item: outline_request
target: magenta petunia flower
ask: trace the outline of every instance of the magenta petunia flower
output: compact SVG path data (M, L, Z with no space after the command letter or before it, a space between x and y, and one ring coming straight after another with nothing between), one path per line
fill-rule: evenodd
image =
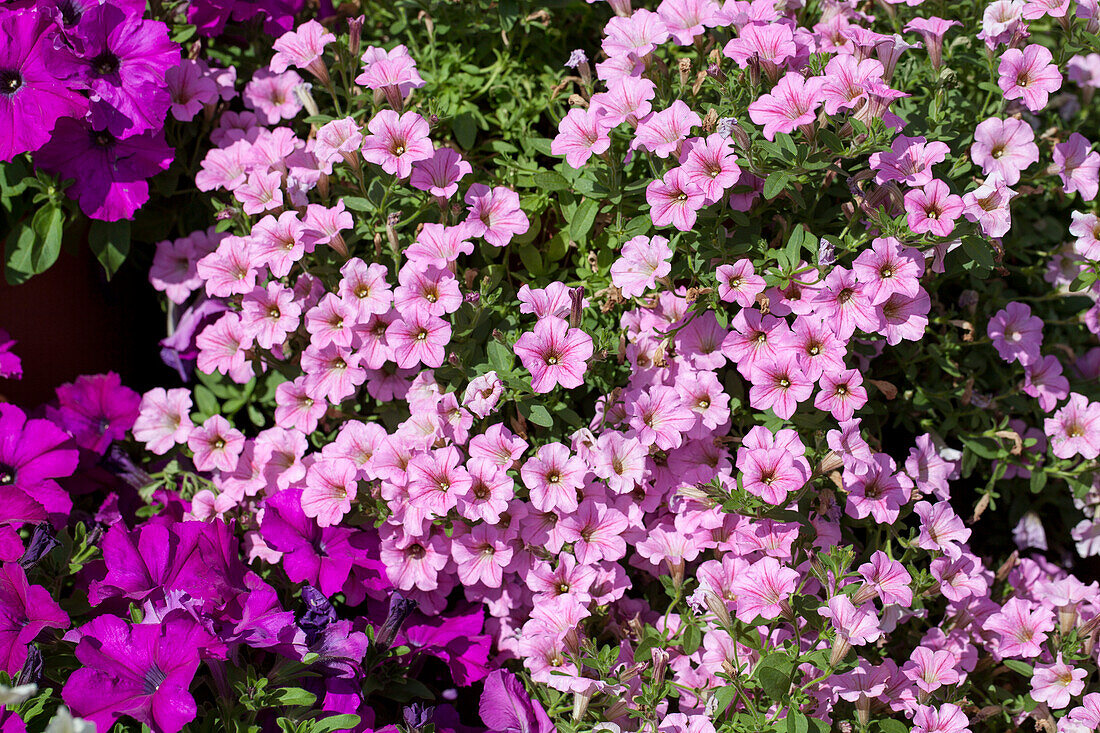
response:
M111 372L106 374L79 376L75 382L61 385L56 390L60 407L52 416L56 422L68 432L79 446L103 455L112 441L123 439L138 417L141 398L135 391L121 385L119 374Z
M29 584L23 568L17 562L8 562L0 566L0 668L14 678L21 670L27 658L29 646L45 628L67 629L70 623L68 615L57 605L46 588Z
M22 379L22 365L21 358L13 352L13 349L18 342L10 337L7 331L0 329L0 378L9 379Z
M75 654L83 666L72 673L62 691L62 698L75 714L91 721L101 730L109 730L120 716L129 716L161 733L177 733L198 714L196 704L188 689L200 663L200 648L211 643L211 637L196 621L184 614L178 613L159 623L130 624L118 617L107 615L99 616L80 629L80 638Z
M28 420L23 412L13 405L4 403L0 405L0 484L10 503L7 519L19 523L44 521L49 514L70 512L72 505L70 497L54 480L72 475L78 463L78 451L64 446L70 441L69 436L49 420L34 419Z
M53 41L56 34L49 14L35 9L10 10L0 8L0 126L5 132L0 138L0 162L8 162L21 153L36 151L48 141L58 118L83 116L87 108L87 100L73 90L63 80L65 71L61 64L63 54L55 49Z
M163 132L148 132L120 139L105 129L96 129L86 121L63 118L58 121L51 139L35 155L35 165L64 178L75 177L75 183L66 190L66 195L79 203L81 210L91 218L109 221L128 219L149 199L149 178L168 168L174 156L173 150L165 144Z
M93 98L92 113L95 118L103 105L113 113L103 116L107 129L113 136L121 138L160 129L172 102L165 80L168 70L180 66L180 47L169 39L167 26L160 22L144 19L139 14L129 14L113 4L106 3L88 8L75 30L74 42L81 55L69 57L70 71L81 85L89 90Z
M774 140L776 133L791 133L799 126L812 124L816 118L816 110L824 100L823 89L824 77L812 77L807 79L797 72L788 72L779 81L769 94L763 95L747 107L750 117L755 124L763 125L763 136L769 140Z
M165 75L165 84L169 91L171 103L171 111L174 118L181 121L190 121L207 105L215 103L219 98L217 84L205 63L200 60L184 59L178 66L168 69Z
M526 332L518 338L513 348L524 366L532 375L532 389L537 393L549 392L557 385L570 389L583 385L587 362L594 352L591 336L577 328L571 328L565 320L555 317L545 317L537 323L532 331Z
M1044 46L1037 44L1029 44L1021 50L1017 48L1010 48L1001 55L998 70L999 75L998 86L1003 90L1005 100L1020 99L1031 112L1039 112L1046 106L1050 94L1057 91L1062 85L1062 76L1053 60L1051 52Z

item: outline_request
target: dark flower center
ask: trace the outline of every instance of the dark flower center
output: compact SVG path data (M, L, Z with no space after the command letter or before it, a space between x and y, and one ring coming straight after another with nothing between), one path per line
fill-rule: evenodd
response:
M105 130L101 131L96 131L92 137L93 142L101 147L106 148L112 145L117 141L115 139L108 131Z
M16 472L15 468L4 463L0 463L0 485L10 485L14 483L16 478Z
M145 673L143 681L143 690L145 694L150 695L156 693L160 686L167 678L167 673L162 670L154 663Z
M106 50L91 60L91 64L96 73L100 75L105 75L112 74L118 71L120 64L119 59L112 51Z
M83 10L75 0L61 0L57 3L57 7L62 17L63 25L67 27L75 26L80 20L83 14Z
M19 71L14 69L0 69L0 93L7 94L14 94L23 84L23 78Z
M407 555L415 559L419 559L424 557L425 551L423 547L419 544L412 544L406 551Z

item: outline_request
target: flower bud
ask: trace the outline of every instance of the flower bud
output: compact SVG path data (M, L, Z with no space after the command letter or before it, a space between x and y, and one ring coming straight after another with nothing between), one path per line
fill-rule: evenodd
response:
M350 17L347 19L349 30L349 38L348 42L349 52L352 58L357 60L359 56L361 47L361 33L365 20L365 15L360 15L356 17Z
M43 522L36 526L26 549L19 561L20 566L25 570L29 570L61 543L56 538L50 523Z
M402 594L395 592L391 595L388 613L375 638L375 644L378 648L387 649L391 646L396 635L406 620L418 608L418 603L414 600L405 598Z

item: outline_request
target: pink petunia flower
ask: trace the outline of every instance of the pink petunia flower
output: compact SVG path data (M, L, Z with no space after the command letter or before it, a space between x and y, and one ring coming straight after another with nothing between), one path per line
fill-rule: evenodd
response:
M947 237L953 230L955 221L961 215L964 208L961 197L951 193L947 184L941 180L935 179L922 188L909 191L904 198L908 226L915 234L929 233L935 236Z
M997 652L1003 657L1029 659L1037 657L1042 653L1042 645L1056 626L1054 613L1048 608L1034 604L1022 598L1015 597L1008 600L1000 610L988 617L983 626L983 630L996 633L1000 637Z
M497 247L502 247L508 244L514 236L526 233L530 225L529 221L521 209L518 195L513 191L505 187L495 187L491 189L483 184L474 184L466 191L465 200L469 214L466 220L469 235L483 238L490 244Z
M387 342L393 350L394 359L400 368L411 368L421 363L430 368L439 367L444 362L446 345L450 342L452 333L451 325L443 319L418 309L405 313L387 327L385 334Z
M689 174L680 166L667 172L662 179L653 181L646 187L646 198L651 207L650 215L654 225L658 227L672 225L681 231L690 231L694 226L698 211L705 205L706 195L701 188L691 181Z
M416 112L407 112L400 115L392 110L382 110L366 124L370 133L365 137L362 150L363 157L368 161L380 165L385 172L395 175L400 179L409 178L414 162L432 158L435 152L429 137L429 124Z
M611 265L610 273L613 284L621 290L624 298L641 297L646 291L654 287L657 279L665 277L671 270L672 251L669 247L667 238L660 236L649 237L641 234L623 244L620 257Z
M1062 76L1053 60L1052 54L1046 47L1039 44L1029 44L1024 49L1010 48L1001 55L998 70L999 75L998 86L1003 90L1005 100L1021 99L1030 112L1040 112L1047 104L1049 95L1059 89L1062 83Z
M525 461L520 471L521 477L530 494L530 499L535 508L544 512L556 511L564 514L576 510L578 505L577 494L583 485L587 468L580 458L571 454L569 448L557 442L542 446L535 456Z
M698 114L692 110L681 100L676 100L669 108L653 113L640 123L636 131L632 147L640 147L653 153L660 158L666 158L673 154L679 155L681 145L693 128L701 125L702 121Z
M1038 702L1044 702L1052 709L1060 709L1068 707L1073 698L1082 693L1085 687L1085 680L1090 673L1085 669L1074 667L1066 663L1059 652L1053 664L1036 664L1031 683L1031 697Z
M583 375L587 369L587 361L593 354L593 344L590 336L578 328L571 328L565 320L555 317L545 317L537 323L532 331L523 333L515 343L513 349L518 354L523 365L532 375L532 389L537 393L550 392L557 384L569 389L581 386L584 381Z
M184 388L172 389L156 388L144 394L139 407L139 414L132 428L134 438L144 443L147 449L158 455L163 455L177 444L185 443L194 427L189 415L192 405L190 391Z
M748 107L750 117L755 124L763 125L763 136L769 140L774 140L776 133L790 133L799 126L812 124L816 118L816 111L823 101L824 77L805 78L797 72L788 72L779 81L769 94L762 95Z
M456 151L447 147L437 148L430 158L414 162L409 184L419 190L426 191L442 199L450 199L458 190L458 185L462 178L472 173L472 166Z
M975 164L980 165L984 174L988 175L999 174L1007 186L1015 185L1020 179L1021 172L1039 160L1039 150L1034 140L1034 133L1031 128L1025 121L1013 118L1002 120L998 118L989 118L978 124L974 133L975 140L970 150L971 158Z
M734 302L746 309L754 304L757 296L765 289L765 282L761 276L755 274L755 270L751 261L747 259L742 259L732 265L722 265L717 268L716 275L719 284L718 291L720 299L726 302Z
M350 512L352 500L356 497L358 489L357 479L358 467L350 460L345 458L320 459L309 466L305 479L305 487L301 496L301 507L305 516L314 518L318 526L323 528L337 525L343 516Z
M1055 144L1053 154L1054 163L1057 167L1066 193L1080 193L1082 200L1089 201L1095 199L1100 188L1100 153L1091 149L1091 143L1079 133L1074 132L1063 142Z
M600 155L609 149L611 141L608 133L613 126L599 111L590 107L589 109L572 108L559 124L558 134L551 143L551 154L565 156L567 164L573 168L580 170L592 155Z
M1010 302L1005 308L998 311L988 322L987 332L1000 357L1008 363L1018 361L1023 367L1039 360L1043 337L1043 322L1041 318L1032 315L1031 309L1028 305L1017 302Z
M1051 417L1044 420L1044 432L1050 440L1050 447L1056 457L1065 459L1078 455L1090 460L1100 455L1100 403L1091 402L1084 396L1078 393L1070 393L1068 402Z
M227 420L220 415L213 415L200 426L194 428L190 433L187 440L188 448L193 452L195 467L201 471L219 470L225 472L231 471L236 467L238 459L244 446L244 435L238 430L232 428Z

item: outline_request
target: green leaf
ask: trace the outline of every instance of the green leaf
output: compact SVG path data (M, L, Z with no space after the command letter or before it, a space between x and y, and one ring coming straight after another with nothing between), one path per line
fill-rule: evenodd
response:
M696 625L688 624L684 630L682 643L683 653L689 655L694 653L700 647L702 640L702 635L700 630Z
M799 711L793 709L788 711L786 718L787 728L787 733L808 733L810 725L807 716Z
M528 244L518 248L517 252L529 276L536 277L543 273L543 262L538 250L533 246Z
M539 171L530 177L530 185L542 191L556 192L570 189L571 185L561 174L553 171Z
M989 241L981 237L971 235L963 237L962 242L963 250L971 262L969 269L977 268L979 276L983 277L991 271L995 264L995 252Z
M131 230L130 221L106 222L96 221L92 222L89 232L89 245L104 269L108 279L116 273L125 260L129 252L131 243Z
M786 700L789 695L791 680L790 672L793 666L789 658L783 652L774 652L766 657L759 663L754 671L754 675L758 681L761 688L770 699L777 702Z
M592 227L599 209L599 202L594 199L585 199L578 207L571 221L569 230L571 239L576 242L583 243Z
M787 185L789 180L789 175L787 171L777 171L768 175L763 188L763 194L766 200L771 200L783 192Z
M476 122L470 113L463 113L454 117L452 121L452 130L456 140L461 147L468 150L472 148L476 142L477 130Z
M486 349L490 365L499 373L506 373L512 370L514 362L514 353L506 346L494 340L488 342Z
M280 705L287 706L312 706L316 701L316 695L304 689L295 687L289 687L285 688L279 688L272 693L272 698L276 700Z
M530 406L525 412L526 419L536 425L549 428L553 425L553 419L548 410L542 405L536 404Z
M1047 482L1047 473L1043 470L1037 468L1032 470L1030 478L1029 485L1031 492L1036 494L1042 491Z
M203 385L196 385L194 392L197 406L201 415L209 417L220 412L218 402L212 391Z
M343 714L326 718L316 721L310 729L312 733L335 733L335 731L348 730L357 726L361 721L360 716L353 714Z
M368 199L360 197L344 197L342 200L348 210L360 212L365 212L373 209L373 205Z
M1032 666L1022 661L1013 659L1003 660L1003 664L1011 670L1029 678L1032 676L1034 671Z
M5 241L5 276L8 283L14 285L21 284L35 274L31 269L31 256L37 240L37 236L33 228L27 224L20 224L10 231Z

